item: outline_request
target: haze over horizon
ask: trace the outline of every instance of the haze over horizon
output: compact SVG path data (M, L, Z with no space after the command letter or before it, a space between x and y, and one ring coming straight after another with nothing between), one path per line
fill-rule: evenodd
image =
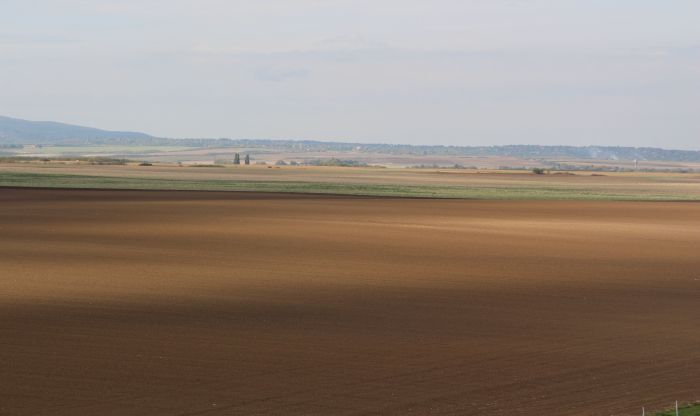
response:
M190 1L182 0L66 0L26 2L11 0L3 2L0 18L0 114L24 119L55 121L107 129L141 131L160 137L290 138L377 143L468 145L532 144L551 145L610 145L698 149L700 94L700 2L689 0L668 1L500 0L381 1L313 0L248 2L216 0Z

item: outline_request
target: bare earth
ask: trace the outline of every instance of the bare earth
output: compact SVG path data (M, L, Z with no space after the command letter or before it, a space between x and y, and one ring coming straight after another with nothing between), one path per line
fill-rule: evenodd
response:
M640 406L663 407L673 400L697 400L700 386L700 203L687 203L413 200L278 194L0 189L0 415L401 415L412 414L567 415L636 414Z

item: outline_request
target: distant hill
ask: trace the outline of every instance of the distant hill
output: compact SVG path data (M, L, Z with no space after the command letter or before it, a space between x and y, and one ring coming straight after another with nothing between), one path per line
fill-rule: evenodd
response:
M624 160L684 162L700 162L700 151L667 149L643 147L595 146L552 146L530 145L480 146L407 145L403 144L381 144L281 139L266 139L190 138L182 139L160 138L137 132L109 131L54 122L36 122L0 116L0 148L15 145L31 144L72 146L101 145L164 146L184 146L208 148L240 147L275 152L280 151L296 153L333 151L338 152L369 153L397 155L437 155L491 157L514 157L533 160L550 161L561 159L594 160Z
M128 139L145 140L154 139L150 135L138 132L116 131L110 131L49 121L32 121L0 116L0 144L86 144L94 141Z

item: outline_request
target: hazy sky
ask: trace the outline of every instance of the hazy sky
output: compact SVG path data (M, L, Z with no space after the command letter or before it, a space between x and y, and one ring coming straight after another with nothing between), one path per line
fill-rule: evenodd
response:
M169 137L297 138L426 144L567 144L633 145L700 149L700 0L115 0L0 0L0 114L36 120L53 120L112 129L136 130Z

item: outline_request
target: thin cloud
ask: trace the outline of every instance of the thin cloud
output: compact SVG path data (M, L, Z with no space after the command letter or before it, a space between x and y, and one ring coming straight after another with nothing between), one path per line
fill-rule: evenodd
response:
M258 80L265 82L281 82L296 79L301 79L306 78L310 75L310 71L308 69L298 68L260 68L255 71L255 74Z

